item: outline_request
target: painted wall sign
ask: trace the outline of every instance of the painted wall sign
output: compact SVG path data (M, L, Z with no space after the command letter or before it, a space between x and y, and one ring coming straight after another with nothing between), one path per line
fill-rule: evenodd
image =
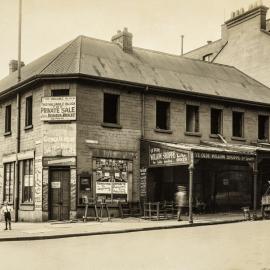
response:
M56 189L56 188L60 188L61 186L61 182L51 182L51 188Z
M61 96L62 97L46 97L42 98L41 111L41 120L44 121L75 120L76 120L76 97L64 96L65 97Z
M213 159L224 160L241 161L253 162L255 161L255 157L253 156L234 154L228 153L217 153L199 152L194 152L194 158L201 159Z
M185 165L189 163L188 157L188 153L176 151L174 150L166 149L159 147L150 145L149 150L149 165L151 166L170 165Z
M146 197L147 193L147 168L141 168L140 171L140 196L142 197Z

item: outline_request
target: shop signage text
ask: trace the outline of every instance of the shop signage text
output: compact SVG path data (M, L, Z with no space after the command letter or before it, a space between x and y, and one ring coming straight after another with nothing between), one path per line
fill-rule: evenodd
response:
M179 164L180 165L187 164L189 163L188 158L188 154L183 152L180 152L173 150L166 149L158 147L154 147L150 145L149 152L149 164L150 166L169 165L175 165Z
M72 120L76 120L76 97L44 97L43 99L42 97L41 112L41 120L44 121L55 121L68 120L68 121Z
M224 160L241 161L253 162L255 161L255 157L254 156L244 155L235 154L219 153L198 152L194 152L194 158L201 159L213 159Z
M99 194L127 194L128 192L128 187L127 183L115 182L96 182L96 193Z
M147 168L141 168L140 171L140 196L142 197L146 197L147 193Z

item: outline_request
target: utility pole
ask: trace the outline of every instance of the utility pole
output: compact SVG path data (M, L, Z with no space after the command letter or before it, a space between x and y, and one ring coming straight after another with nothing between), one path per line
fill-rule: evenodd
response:
M18 19L19 17L18 24L18 82L22 81L21 80L21 36L22 20L22 0L19 0L19 14Z

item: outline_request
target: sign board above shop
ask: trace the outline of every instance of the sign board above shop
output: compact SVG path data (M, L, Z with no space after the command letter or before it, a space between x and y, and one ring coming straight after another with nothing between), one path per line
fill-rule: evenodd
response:
M164 148L157 146L150 145L149 148L149 166L163 166L182 165L187 165L189 162L189 158L188 153Z
M64 96L60 96L58 97L46 97L42 98L41 111L41 121L67 121L76 120L76 97Z
M255 160L255 156L251 155L245 155L237 153L233 154L234 153L224 153L198 152L194 152L194 158L197 159L205 159L222 160L239 161L254 162Z

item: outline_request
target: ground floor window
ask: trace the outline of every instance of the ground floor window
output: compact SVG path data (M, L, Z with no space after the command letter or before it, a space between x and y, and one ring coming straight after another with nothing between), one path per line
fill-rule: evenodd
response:
M33 159L28 159L30 160L23 160L22 163L22 171L23 175L22 180L22 202L25 203L32 203L33 201L33 188L34 184L33 169Z
M14 169L15 163L13 162L9 163L5 163L4 166L4 192L3 201L8 201L6 202L12 203L13 202L14 184L15 174Z

